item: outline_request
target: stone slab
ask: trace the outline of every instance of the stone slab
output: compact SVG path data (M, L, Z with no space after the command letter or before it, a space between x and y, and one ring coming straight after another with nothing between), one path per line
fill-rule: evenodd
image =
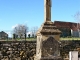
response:
M60 57L41 57L41 59L38 59L36 56L35 60L64 60Z

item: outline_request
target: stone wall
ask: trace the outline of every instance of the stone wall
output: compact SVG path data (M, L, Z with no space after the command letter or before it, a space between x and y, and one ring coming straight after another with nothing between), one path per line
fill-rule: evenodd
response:
M60 53L63 58L69 58L69 51L78 51L79 53L79 57L80 55L80 40L67 40L65 41L61 41L61 46Z
M1 59L5 60L3 59L10 60L27 60L25 59L30 60L34 60L34 57L36 53L36 41L0 41L0 59L3 60ZM69 53L69 51L77 51L75 50L79 51L79 56L80 54L80 48L79 50L80 46L80 41L78 40L74 40L70 41L69 40L65 41L61 41L60 51L61 55L63 58L67 58Z
M33 60L36 50L36 41L0 41L0 59L3 60L1 59L12 60L27 60L25 59L29 60Z

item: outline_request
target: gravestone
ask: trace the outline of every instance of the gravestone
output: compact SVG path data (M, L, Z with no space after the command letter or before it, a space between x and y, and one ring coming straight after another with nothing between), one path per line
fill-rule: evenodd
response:
M59 52L59 41L58 43L59 39L60 36L61 32L62 31L58 30L58 28L53 24L55 23L51 22L51 0L44 0L44 16L45 14L44 18L44 22L41 26L40 28L37 32L37 38L36 51L36 55L34 59L35 60L61 60L61 58Z
M70 51L69 54L69 60L78 60L78 51Z

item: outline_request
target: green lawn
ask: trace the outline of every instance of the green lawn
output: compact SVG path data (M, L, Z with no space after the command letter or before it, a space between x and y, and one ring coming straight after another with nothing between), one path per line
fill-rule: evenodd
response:
M67 38L60 38L60 40L80 40L80 38L75 37L69 38L65 37Z
M62 38L61 36L60 40L80 40L80 38L73 37L71 38L66 38L68 37ZM38 39L36 38L26 38L26 41L36 41ZM15 42L16 40L19 41L23 41L24 40L25 42L25 39L16 39ZM6 41L12 41L12 40L15 41L13 39L9 39L11 40L3 40ZM1 41L2 41L2 40L1 39Z
M80 40L80 38L73 37L71 38L66 38L68 37L62 38L61 36L60 40ZM26 41L36 41L38 39L36 38L26 38ZM18 39L19 42L21 39ZM24 38L23 40L25 40Z
M26 37L26 41L36 41L38 39L34 38L27 38ZM17 39L17 41L25 40L25 39Z

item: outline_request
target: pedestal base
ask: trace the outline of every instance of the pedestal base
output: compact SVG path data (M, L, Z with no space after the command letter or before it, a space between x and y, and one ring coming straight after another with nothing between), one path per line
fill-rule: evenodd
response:
M40 57L42 58L35 57L34 60L64 60L60 57Z

